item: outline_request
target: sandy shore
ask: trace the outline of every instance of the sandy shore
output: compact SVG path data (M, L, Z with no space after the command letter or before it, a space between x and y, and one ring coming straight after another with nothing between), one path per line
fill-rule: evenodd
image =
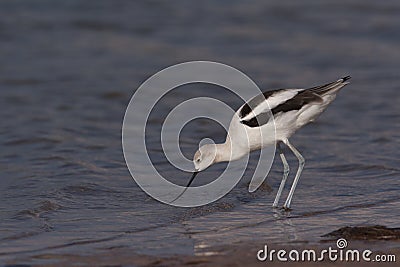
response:
M21 263L21 261L25 263L30 262L30 266L133 266L287 266L285 265L297 266L399 266L400 254L399 243L393 243L389 246L384 242L368 242L358 241L353 243L346 249L357 249L361 252L369 248L373 252L370 258L373 259L375 255L395 255L396 262L378 262L374 261L368 262L362 260L358 261L330 261L326 256L323 261L315 262L310 261L296 262L294 261L282 262L275 257L273 261L261 261L257 259L257 252L264 247L264 244L242 244L234 246L215 248L216 255L183 255L153 256L136 254L132 250L125 248L120 248L110 249L103 252L99 251L95 253L88 255L56 254L40 254L29 259L16 259L15 261L7 262L6 266ZM284 248L288 253L292 250L300 251L313 249L318 253L330 246L337 250L336 244L331 242L310 245L306 244L282 245L268 245L269 249L274 249L277 251Z

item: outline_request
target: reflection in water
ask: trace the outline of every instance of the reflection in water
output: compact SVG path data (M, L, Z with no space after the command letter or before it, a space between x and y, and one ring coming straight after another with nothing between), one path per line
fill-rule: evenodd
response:
M296 228L291 219L290 218L290 211L286 211L279 209L274 209L274 215L273 215L276 220L276 224L280 225L280 231L282 235L286 235L288 237L284 238L290 242L297 241L298 239Z

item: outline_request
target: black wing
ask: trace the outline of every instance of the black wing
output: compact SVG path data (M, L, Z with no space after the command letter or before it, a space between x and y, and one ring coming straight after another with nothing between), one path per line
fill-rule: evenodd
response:
M299 110L304 106L310 103L320 103L324 100L319 95L313 92L306 90L297 94L297 95L281 104L272 109L272 113L273 115L277 114L281 112L287 112L295 110Z
M314 87L307 89L302 90L296 89L299 92L290 98L287 99L270 110L266 110L253 117L243 120L240 122L250 127L259 127L265 124L270 120L272 116L282 112L287 112L295 110L300 110L304 106L308 104L315 103L320 103L323 101L322 96L328 93L337 91L348 83L344 83L352 77L346 76L334 82L329 83L324 85ZM245 117L261 103L264 101L268 101L268 98L274 95L281 93L286 92L294 89L278 89L276 90L268 91L261 94L252 99L241 108L240 113L240 119Z
M323 95L330 92L341 88L348 83L344 83L348 80L351 79L351 76L346 76L334 82L329 83L324 85L314 87L307 89L307 90L322 96Z

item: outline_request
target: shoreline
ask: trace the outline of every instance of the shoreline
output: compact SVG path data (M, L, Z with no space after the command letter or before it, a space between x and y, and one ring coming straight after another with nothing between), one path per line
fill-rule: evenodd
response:
M243 243L235 245L209 248L209 252L204 253L198 252L197 255L176 255L154 256L134 253L131 249L125 248L115 248L104 251L99 250L88 255L70 254L60 254L52 253L36 255L28 258L19 258L7 262L6 265L27 264L30 266L43 266L47 267L58 266L69 266L73 265L86 266L177 266L280 266L291 264L305 266L319 266L322 264L330 266L357 266L374 265L378 264L374 259L375 255L394 255L396 262L379 262L385 266L397 266L400 259L400 242L396 241L350 241L347 247L343 249L344 253L348 250L359 250L361 255L362 251L371 249L372 253L369 257L372 261L368 262L360 258L360 261L346 261L344 257L342 261L338 257L336 261L329 260L326 253L323 261L300 261L293 261L288 258L288 253L293 250L300 251L300 255L303 250L314 250L318 253L329 248L337 249L336 242L325 241L316 244L308 243L273 244L251 243ZM261 261L257 259L257 255L267 244L269 252L275 249L275 254L272 261L268 259ZM284 250L287 252L286 257L288 261L280 261L277 257L278 250Z

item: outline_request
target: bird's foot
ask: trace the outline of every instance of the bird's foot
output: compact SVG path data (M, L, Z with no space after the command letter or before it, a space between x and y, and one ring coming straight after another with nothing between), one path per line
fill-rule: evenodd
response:
M275 211L279 211L278 210L286 212L289 212L293 210L291 208L284 205L285 206L280 207L276 204L275 203L272 205L272 209Z
M282 208L283 211L288 212L292 211L292 209L291 208L284 205Z

